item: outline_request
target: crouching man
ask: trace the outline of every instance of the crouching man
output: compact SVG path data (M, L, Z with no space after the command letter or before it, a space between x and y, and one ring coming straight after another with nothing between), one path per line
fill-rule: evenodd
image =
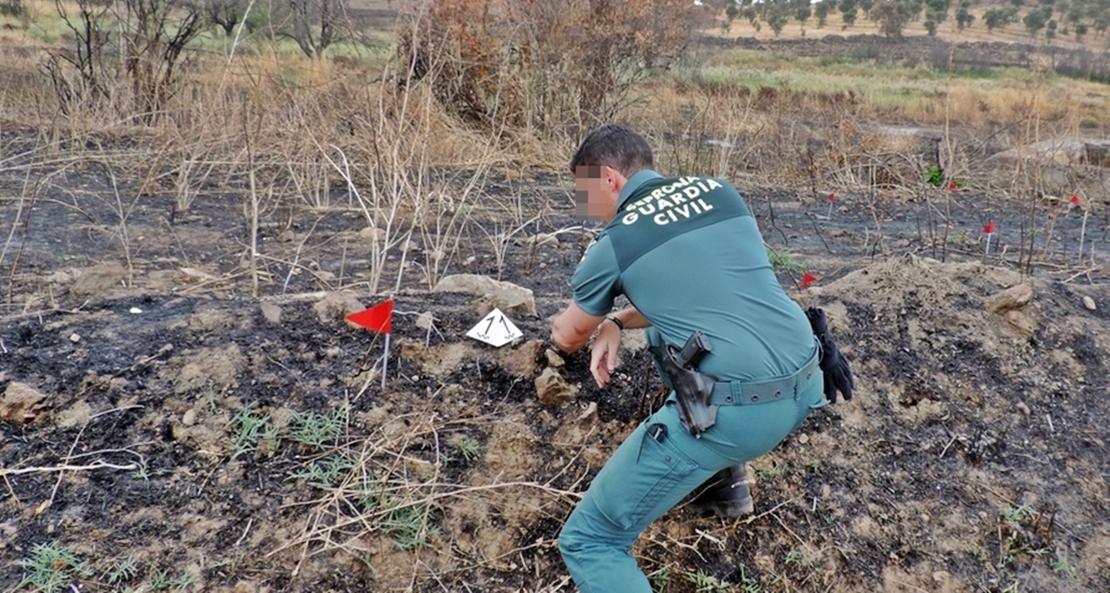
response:
M584 347L596 331L591 353L591 371L599 387L605 387L616 367L622 329L645 328L652 353L671 392L662 408L646 419L623 443L594 478L584 498L569 517L559 537L560 551L575 582L583 593L651 593L650 584L629 552L642 530L718 472L727 475L775 447L816 408L835 400L837 388L849 399L853 385L849 368L827 336L822 315L815 309L808 314L787 296L774 274L754 218L739 194L727 181L706 177L663 177L654 171L652 151L644 138L626 127L606 124L589 133L571 160L580 211L607 224L573 275L573 303L553 321L552 342L567 353ZM615 297L624 294L633 306L613 312Z

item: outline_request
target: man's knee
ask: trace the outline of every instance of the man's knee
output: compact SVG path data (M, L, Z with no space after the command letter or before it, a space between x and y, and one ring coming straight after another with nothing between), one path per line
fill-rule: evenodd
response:
M558 547L561 555L565 562L581 552L588 538L582 531L580 527L580 513L574 512L567 520L558 536Z

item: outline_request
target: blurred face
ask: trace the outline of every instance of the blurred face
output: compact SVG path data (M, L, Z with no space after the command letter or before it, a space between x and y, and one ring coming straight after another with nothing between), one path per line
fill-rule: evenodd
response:
M576 169L575 176L575 188L576 214L607 223L615 216L617 199L619 195L619 189L617 185L616 173L612 168L605 166L581 166Z

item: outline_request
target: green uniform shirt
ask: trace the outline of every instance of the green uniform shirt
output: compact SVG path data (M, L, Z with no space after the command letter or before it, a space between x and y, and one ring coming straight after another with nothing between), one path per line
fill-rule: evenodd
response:
M803 310L787 296L774 274L754 218L736 189L726 180L703 177L664 177L647 169L632 176L620 194L617 216L605 227L576 270L572 281L575 303L588 314L602 316L611 312L616 296L623 294L653 325L648 339L660 339L680 347L696 329L708 336L713 352L702 361L698 368L723 380L758 380L790 374L806 362L817 347Z

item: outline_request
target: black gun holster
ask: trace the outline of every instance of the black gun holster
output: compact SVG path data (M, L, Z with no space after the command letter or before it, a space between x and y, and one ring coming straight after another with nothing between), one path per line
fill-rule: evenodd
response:
M678 404L680 423L692 435L696 437L715 425L719 406L709 403L717 378L699 371L696 364L712 350L708 340L702 332L696 331L681 349L669 344L661 344L661 356L657 357L675 392Z

